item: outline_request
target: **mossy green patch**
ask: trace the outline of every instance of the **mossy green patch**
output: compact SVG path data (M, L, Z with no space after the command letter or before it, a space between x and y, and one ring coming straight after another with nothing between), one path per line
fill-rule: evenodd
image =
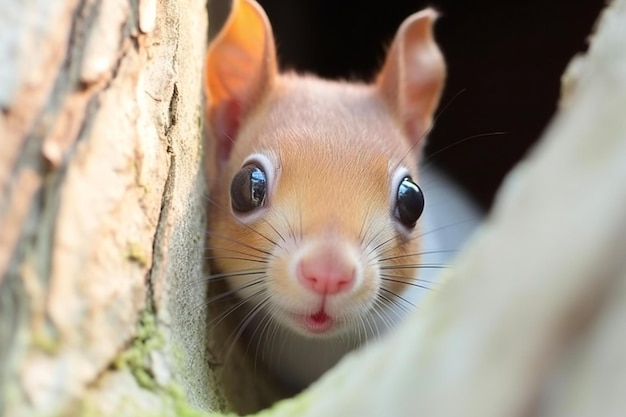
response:
M135 242L130 242L127 248L126 257L130 260L138 264L144 268L148 263L147 256L143 248L139 243Z
M231 414L213 413L208 413L197 409L189 404L183 391L177 386L171 383L165 390L166 395L173 401L174 410L177 417L224 417L235 416Z
M52 335L41 332L35 332L32 336L31 340L33 347L49 355L53 355L59 352L60 348L60 344L58 339Z
M116 358L112 367L117 370L127 370L133 375L137 383L141 388L151 391L161 399L167 405L161 415L154 415L154 417L160 417L173 414L177 417L234 417L234 414L209 413L198 409L189 403L184 392L180 387L173 383L163 387L157 383L151 369L150 353L161 348L166 344L163 334L158 330L157 321L152 305L148 305L140 317L135 337L128 348ZM175 348L174 353L176 362L182 361L183 352Z
M147 307L141 315L135 338L132 342L130 347L120 354L115 360L113 364L114 368L119 369L128 369L133 374L140 386L147 389L154 389L157 385L151 370L149 360L149 354L164 345L164 338L162 334L157 331L156 320L152 308Z

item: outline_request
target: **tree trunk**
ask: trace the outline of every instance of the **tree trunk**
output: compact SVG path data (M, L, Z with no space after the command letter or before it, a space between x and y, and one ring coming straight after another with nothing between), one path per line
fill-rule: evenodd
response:
M205 1L109 0L5 2L0 20L0 143L0 365L0 408L7 416L82 415L86 409L110 413L138 409L164 413L177 397L161 395L153 387L173 393L173 386L183 386L193 403L207 409L219 407L205 356L205 332L184 332L182 328L204 329L203 245L205 221L202 152L202 70L207 34Z

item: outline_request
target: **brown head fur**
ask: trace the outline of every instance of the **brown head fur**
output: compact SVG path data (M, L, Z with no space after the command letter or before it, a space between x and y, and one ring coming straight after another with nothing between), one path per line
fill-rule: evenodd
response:
M288 326L297 327L291 316L314 314L319 308L318 295L308 293L294 278L294 257L312 245L331 246L351 259L357 267L357 283L351 291L327 297L323 308L339 323L337 330L356 321L356 316L367 313L377 301L383 287L398 294L415 275L413 268L398 269L392 272L394 280L381 280L381 267L418 263L419 227L403 231L394 219L394 174L399 166L418 182L417 160L443 85L445 69L442 57L432 38L433 11L427 10L411 16L400 28L376 82L370 85L320 80L314 77L277 73L274 42L268 20L258 5L250 0L234 1L233 14L207 52L206 72L207 114L210 132L208 170L211 181L211 199L209 243L217 272L262 271L251 275L229 278L229 285L245 298L260 291L262 300L269 293L268 311ZM260 154L269 161L268 186L264 204L257 214L248 217L235 215L230 207L230 181L252 154Z

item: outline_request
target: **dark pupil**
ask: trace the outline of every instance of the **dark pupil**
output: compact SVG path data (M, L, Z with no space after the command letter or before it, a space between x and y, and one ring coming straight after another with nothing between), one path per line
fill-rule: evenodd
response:
M260 206L264 203L266 192L266 176L263 170L255 165L251 164L245 166L235 174L231 184L231 203L234 211L241 212L248 212Z
M398 220L405 226L409 228L415 227L417 221L423 212L424 206L424 199L423 194L418 185L414 183L410 177L405 177L400 184L398 190L396 203Z

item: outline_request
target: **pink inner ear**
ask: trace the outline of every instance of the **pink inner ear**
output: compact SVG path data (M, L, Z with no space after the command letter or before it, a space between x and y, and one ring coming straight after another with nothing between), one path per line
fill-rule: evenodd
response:
M377 79L377 84L380 92L404 125L405 132L412 144L423 143L424 136L431 127L433 115L443 88L446 72L443 57L433 38L432 26L437 14L433 9L426 9L411 16L405 20L398 31L386 58L385 63Z
M208 48L205 65L205 88L207 100L208 122L211 133L209 148L216 153L212 157L218 165L218 170L229 159L235 142L238 138L240 128L250 112L257 106L264 95L270 90L277 71L274 42L269 20L260 6L253 0L233 0L231 13L224 26Z
M214 130L215 139L218 141L216 150L217 154L217 161L221 164L227 161L231 153L239 129L241 113L241 104L236 98L223 102L216 106L212 110L212 123Z

